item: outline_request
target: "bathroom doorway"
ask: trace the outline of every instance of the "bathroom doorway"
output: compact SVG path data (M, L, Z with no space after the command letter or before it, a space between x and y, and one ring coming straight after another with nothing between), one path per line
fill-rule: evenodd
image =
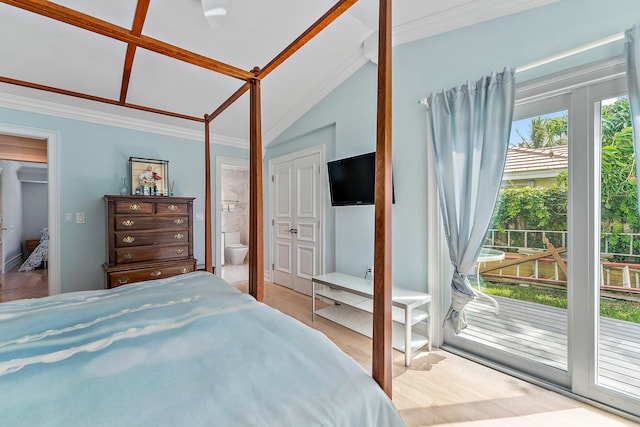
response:
M246 282L248 278L248 256L247 258L249 235L249 174L248 163L246 159L218 157L216 161L216 233L213 240L215 242L214 263L222 278L230 283Z

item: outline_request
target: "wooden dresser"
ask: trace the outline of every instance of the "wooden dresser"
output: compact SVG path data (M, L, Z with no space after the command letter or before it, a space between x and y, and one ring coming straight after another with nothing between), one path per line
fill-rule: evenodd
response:
M107 223L107 246L108 260L104 265L106 288L113 288L121 285L153 279L169 277L196 270L196 261L193 255L193 197L131 196L106 195Z

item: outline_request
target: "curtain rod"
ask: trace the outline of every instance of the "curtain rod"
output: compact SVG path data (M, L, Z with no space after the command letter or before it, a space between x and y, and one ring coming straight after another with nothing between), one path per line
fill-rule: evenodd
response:
M525 71L544 65L593 49L625 38L625 32L621 32L598 40L560 53L536 61L520 66L515 69L516 74ZM427 105L427 98L424 98L418 101L418 104Z

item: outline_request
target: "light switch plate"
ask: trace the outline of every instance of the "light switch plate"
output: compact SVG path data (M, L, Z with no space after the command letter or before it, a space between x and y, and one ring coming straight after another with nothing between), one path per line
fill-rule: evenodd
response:
M79 224L84 224L85 222L85 213L83 212L76 212L76 223Z
M73 221L72 213L65 213L65 223L72 223Z

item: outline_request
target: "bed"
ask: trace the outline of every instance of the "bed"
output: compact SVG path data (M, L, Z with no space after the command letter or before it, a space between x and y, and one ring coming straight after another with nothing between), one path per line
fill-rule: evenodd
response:
M249 93L249 255L249 272L248 291L258 301L264 300L264 246L263 175L261 81L358 1L356 0L337 0L329 10L261 69L258 65L248 72L145 36L141 32L150 2L138 2L132 28L123 28L52 2L23 0L9 3L13 6L129 44L133 56L138 46L145 49L243 81L242 85L210 114L204 114L204 118L132 104L125 101L129 80L129 72L123 73L121 100L119 104L125 107L204 123L204 176L205 190L204 233L205 248L204 269L213 273L213 211L211 164L211 123L246 93ZM392 106L391 79L392 50L391 41L391 0L379 0L378 78L377 97L374 259L376 278L374 282L373 311L372 376L386 395L392 396L391 239L392 186L391 117ZM16 84L76 97L113 104L112 100L58 88L47 87L13 79L4 79L5 83ZM326 357L307 361L308 367L340 365L346 356L332 349ZM369 423L365 417L354 425L363 426L378 425L393 426L396 421L401 422L397 416L394 422ZM242 399L242 404L252 406L264 404L264 400L251 401L256 396L255 392ZM347 400L334 399L334 408L325 409L326 415L341 409ZM113 399L122 399L122 395L114 396L105 388L105 406ZM292 374L286 370L280 373L288 378L298 375L305 377L297 368ZM335 378L336 373L323 372L313 374L321 378L325 376ZM323 420L320 425L347 425L346 421L333 423ZM298 352L311 355L314 350L306 351L304 346L299 346ZM57 268L56 253L52 252L52 265ZM304 382L304 387L316 389L316 384ZM311 393L310 397L309 402L316 402L316 393ZM338 393L342 397L352 399L353 395ZM309 421L298 425L315 425L315 421ZM254 328L264 330L264 325L257 323ZM338 387L350 381L336 381ZM288 408L298 408L297 401ZM269 350L281 352L276 346ZM142 346L138 353L146 352ZM249 425L266 425L258 422ZM125 72L131 65L127 62ZM83 352L82 358L90 353ZM131 393L125 397L131 400Z
M0 386L3 391L0 406L2 425L23 426L262 426L403 426L403 422L392 402L372 378L351 358L340 350L321 333L257 301L211 273L200 271L164 279L136 283L109 290L84 291L0 304Z
M48 228L45 227L40 230L41 235L39 243L29 256L23 263L19 268L19 272L25 272L32 271L47 261L48 253L48 249L49 237Z

